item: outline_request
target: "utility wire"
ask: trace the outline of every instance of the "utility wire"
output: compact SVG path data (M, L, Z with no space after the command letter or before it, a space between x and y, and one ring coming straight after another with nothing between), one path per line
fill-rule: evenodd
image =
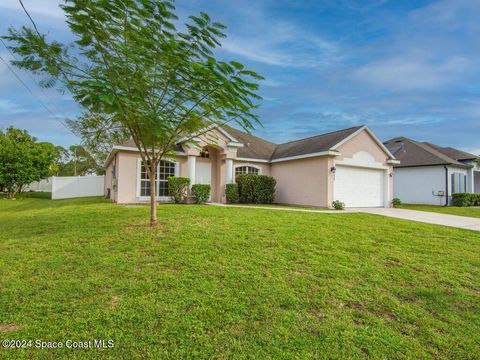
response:
M24 11L32 23L34 27L35 30L39 36L41 36L35 23L33 19L28 12L25 7L22 1L23 0L19 0L19 2Z
M37 82L30 73L31 72L26 72L27 75L33 83L35 83L45 97L49 102L49 105L53 106L57 112L65 118L69 118L54 104L54 101L45 90L41 86L37 84ZM15 55L12 51L0 37L0 41L3 45L8 51L10 53L14 60L18 60Z
M21 78L4 58L0 56L0 59L8 68L17 79L27 90L40 104L43 107L57 120L68 130L71 132L71 129L49 108L45 105L43 101L36 96L36 95Z

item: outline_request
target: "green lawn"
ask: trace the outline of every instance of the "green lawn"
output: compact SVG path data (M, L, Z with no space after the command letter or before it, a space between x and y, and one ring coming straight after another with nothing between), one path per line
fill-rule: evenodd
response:
M454 215L472 217L480 218L480 207L463 207L447 206L449 207L441 206L427 205L407 204L403 204L397 207L401 208L414 210L443 213Z
M14 201L0 199L0 334L2 339L39 339L47 341L114 339L113 349L70 350L0 349L0 359L108 358L115 359L184 359L363 358L442 358L475 359L480 353L480 233L358 213L325 214L207 206L163 205L158 208L161 226L153 230L145 226L149 208L117 206L98 198L53 201L45 199L27 198Z

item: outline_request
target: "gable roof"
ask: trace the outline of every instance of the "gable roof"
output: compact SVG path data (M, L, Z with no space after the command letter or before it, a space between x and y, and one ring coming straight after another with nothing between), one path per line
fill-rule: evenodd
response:
M316 156L328 154L337 155L336 148L363 130L366 130L384 151L393 159L396 159L389 151L369 130L366 126L358 126L352 127L289 142L281 144L277 144L229 126L223 125L219 130L234 142L240 145L237 149L237 156L244 159L259 160L266 162L275 161L282 161L304 156ZM132 139L120 145L122 147L137 148ZM177 152L183 152L181 144L177 144Z
M327 151L331 150L336 145L362 128L361 126L349 128L340 130L293 141L278 145L272 155L270 160L303 155Z
M476 156L451 148L443 148L436 145L424 142L420 142L404 137L397 137L384 142L386 146L401 163L394 166L397 167L409 167L420 166L443 165L451 165L468 168L470 166L463 163L459 160L465 160L465 154L474 158L478 158ZM447 150L446 152L445 149L451 149L454 151Z
M480 157L477 156L451 147L441 147L437 145L431 143L425 142L427 145L434 148L445 155L458 161L462 161L473 160L479 159Z
M244 132L226 125L224 125L223 128L226 132L235 137L237 141L243 144L243 147L237 148L237 156L243 158L259 159L264 160L269 160L274 151L277 146L277 144L268 141L253 135Z

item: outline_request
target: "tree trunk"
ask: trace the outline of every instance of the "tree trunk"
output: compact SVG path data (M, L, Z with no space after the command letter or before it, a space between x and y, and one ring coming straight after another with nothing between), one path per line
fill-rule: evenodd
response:
M156 174L156 164L157 162L152 160L151 164L147 167L147 171L149 176L150 184L150 199L151 211L150 226L154 227L155 226L157 225L157 214L156 191L156 180L155 182Z

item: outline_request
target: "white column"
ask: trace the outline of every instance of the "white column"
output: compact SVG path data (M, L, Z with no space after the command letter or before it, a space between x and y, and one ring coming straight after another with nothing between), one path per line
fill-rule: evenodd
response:
M190 183L191 185L195 184L195 178L196 160L196 156L194 155L189 155L188 158L188 176L190 179Z
M226 184L230 184L234 182L233 175L233 160L231 159L226 159L225 161L226 167L225 171L226 177Z

